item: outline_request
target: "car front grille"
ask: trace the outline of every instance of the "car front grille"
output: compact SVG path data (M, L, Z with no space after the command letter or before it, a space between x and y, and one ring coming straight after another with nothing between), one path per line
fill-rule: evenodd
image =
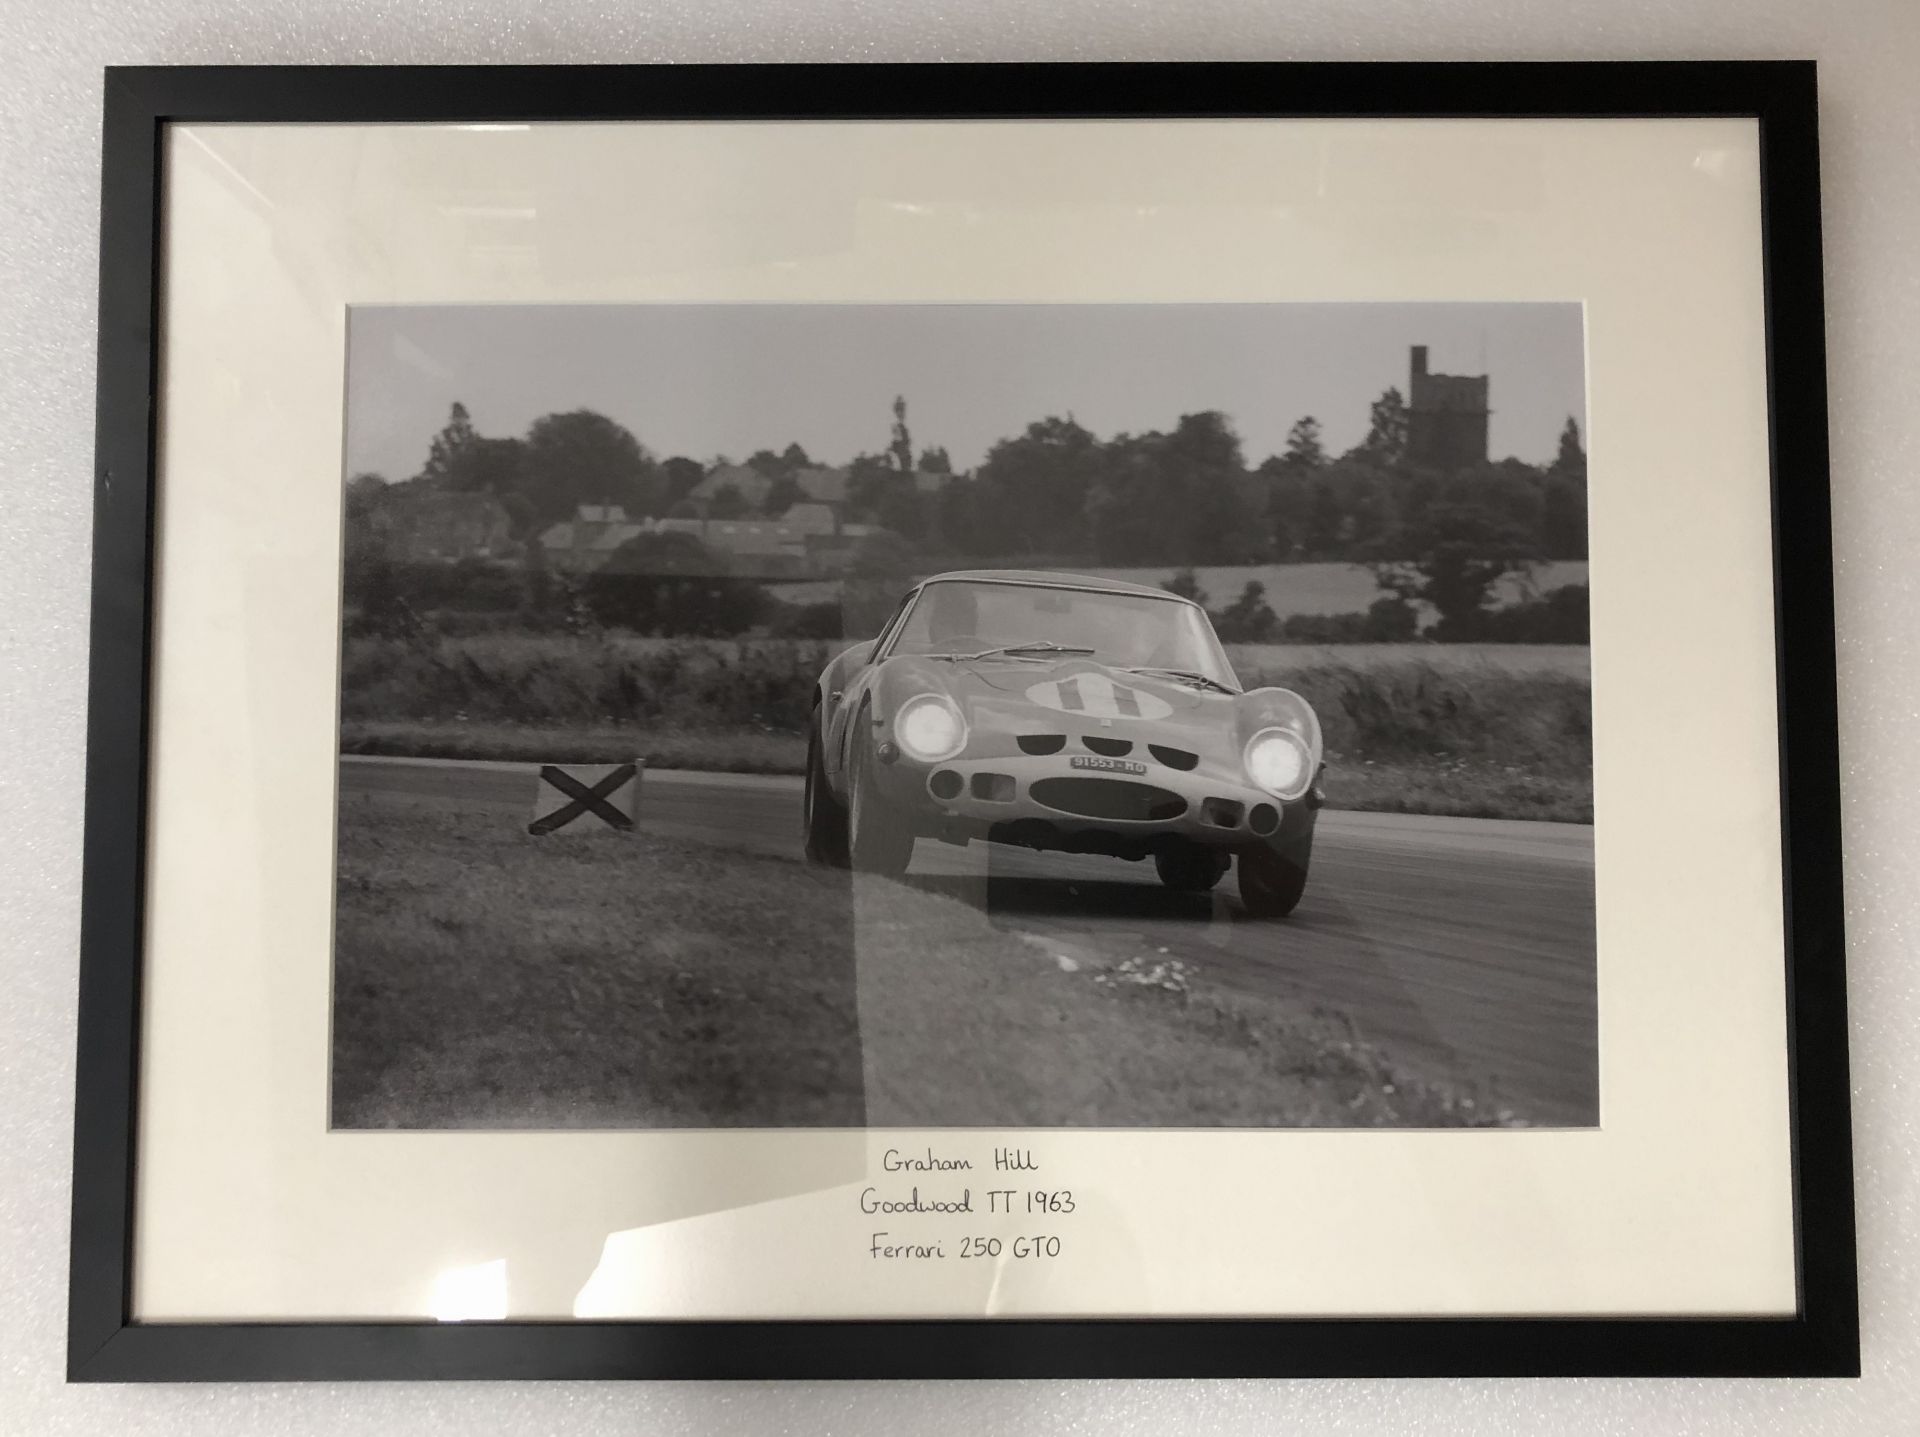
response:
M1122 780L1082 777L1058 777L1036 780L1028 786L1029 796L1036 802L1055 811L1090 818L1130 822L1165 821L1179 817L1188 809L1187 801L1177 793L1146 784Z

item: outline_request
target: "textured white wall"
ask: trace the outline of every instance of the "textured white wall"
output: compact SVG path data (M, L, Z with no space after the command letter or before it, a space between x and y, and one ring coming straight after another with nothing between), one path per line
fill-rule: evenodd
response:
M1255 1432L1907 1433L1920 1430L1920 1285L1915 1271L1920 1132L1908 1055L1920 1018L1912 936L1920 930L1920 745L1920 585L1911 556L1920 545L1920 439L1911 418L1920 383L1920 7L1906 0L1308 0L1113 0L663 0L626 6L566 0L445 0L402 9L376 0L0 0L0 708L0 1433L410 1432ZM1866 1376L1860 1383L1081 1383L65 1389L61 1382L85 666L100 68L107 63L460 62L1808 57L1822 61L1831 378Z

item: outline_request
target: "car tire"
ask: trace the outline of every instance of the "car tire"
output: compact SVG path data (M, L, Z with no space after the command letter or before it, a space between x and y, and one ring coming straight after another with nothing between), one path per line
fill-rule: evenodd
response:
M1255 918L1283 918L1292 913L1302 898L1307 881L1312 839L1310 834L1305 842L1278 848L1263 846L1242 850L1237 861L1239 894L1248 913Z
M902 876L910 864L915 840L911 827L879 791L873 775L875 760L870 739L856 739L849 763L848 788L848 849L852 866L856 871L890 877ZM856 726L856 733L867 727L864 711Z
M805 856L809 862L820 866L844 868L849 864L847 810L834 795L825 775L821 734L816 723L810 726L803 805Z
M1199 893L1208 891L1216 886L1227 870L1229 862L1226 854L1216 850L1194 845L1162 850L1154 855L1155 869L1163 885L1176 892Z

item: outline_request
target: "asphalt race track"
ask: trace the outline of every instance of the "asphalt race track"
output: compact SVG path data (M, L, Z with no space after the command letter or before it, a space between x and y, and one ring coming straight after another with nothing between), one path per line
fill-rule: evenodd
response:
M1350 1019L1361 1034L1422 1071L1484 1083L1523 1119L1540 1125L1583 1125L1597 1121L1597 1045L1592 828L1581 825L1327 811L1320 817L1311 882L1300 908L1289 919L1264 924L1244 917L1228 876L1210 896L1175 895L1160 886L1150 864L975 844L963 848L922 839L908 880L983 906L1001 926L1032 935L1067 956L1166 950L1216 982L1262 992L1282 991ZM801 856L799 777L648 771L639 798L639 826L664 835L792 858ZM341 764L342 804L359 795L461 810L497 810L524 824L530 811L535 764L348 757Z

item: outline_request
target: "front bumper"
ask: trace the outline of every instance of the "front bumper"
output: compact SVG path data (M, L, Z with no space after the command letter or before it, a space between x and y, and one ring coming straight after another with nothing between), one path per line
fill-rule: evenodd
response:
M1187 772L1154 763L1136 764L1142 773L1118 765L1076 766L1068 754L958 758L932 765L898 754L874 767L878 792L923 835L961 844L977 837L1036 848L1101 853L1133 858L1191 844L1227 849L1284 844L1309 831L1322 800L1316 783L1302 798L1287 801L1201 765Z

